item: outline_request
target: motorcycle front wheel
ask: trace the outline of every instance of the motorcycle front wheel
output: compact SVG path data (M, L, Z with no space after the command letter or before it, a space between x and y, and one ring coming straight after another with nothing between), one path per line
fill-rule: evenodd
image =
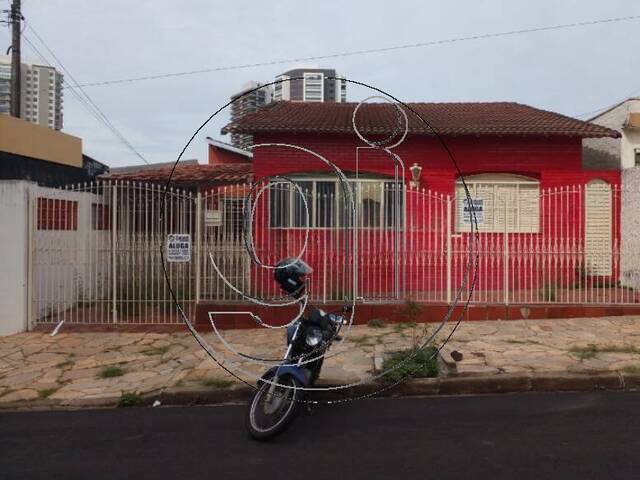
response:
M262 381L249 406L247 414L246 423L249 434L256 440L268 440L283 432L293 421L297 413L303 391L300 382L291 375L283 375L278 378L277 385L270 394L271 384L267 382Z

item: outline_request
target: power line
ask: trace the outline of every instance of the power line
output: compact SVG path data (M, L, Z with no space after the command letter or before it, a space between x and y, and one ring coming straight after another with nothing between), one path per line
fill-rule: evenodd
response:
M90 87L126 83L199 74L215 72L228 71L283 64L327 59L367 54L382 53L399 50L416 48L478 40L511 36L523 34L582 27L610 23L636 20L640 19L640 14L631 16L619 17L572 23L522 29L510 31L481 34L409 44L369 49L342 52L324 55L294 58L289 59L219 67L154 75L80 84L83 87Z
M113 124L106 115L82 88L70 72L31 25L25 21L25 23L30 30L37 37L40 42L57 62L61 68L72 81L85 98L84 99L64 77L63 82L85 108L97 118L102 123L129 149L146 164L150 164L122 134ZM46 58L30 40L24 33L23 37L30 46L47 65L52 66Z

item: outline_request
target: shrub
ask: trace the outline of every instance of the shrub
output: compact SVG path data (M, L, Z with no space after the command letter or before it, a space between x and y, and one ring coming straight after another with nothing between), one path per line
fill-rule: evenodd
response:
M143 404L143 399L141 395L136 392L122 392L120 398L118 402L118 407L121 408L132 407L139 406Z
M110 366L103 369L99 372L98 377L103 379L110 378L118 377L124 375L127 371L117 366Z
M46 399L58 390L58 388L48 388L50 389L46 389L40 390L38 392L38 397L41 399Z
M437 377L438 373L437 348L431 346L420 350L410 349L399 351L392 354L383 361L383 371L391 370L384 375L384 378L394 382L400 381L404 378L422 378Z

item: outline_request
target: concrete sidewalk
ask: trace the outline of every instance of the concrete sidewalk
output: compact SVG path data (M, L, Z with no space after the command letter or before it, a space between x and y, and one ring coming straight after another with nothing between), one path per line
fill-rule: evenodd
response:
M64 329L53 338L48 333L35 332L0 338L0 407L33 406L80 406L115 405L128 395L167 399L172 398L237 399L249 391L210 359L189 333L65 333ZM536 389L540 379L548 379L541 389L572 389L571 385L608 387L619 377L623 389L640 385L640 316L560 320L493 321L462 323L451 339L442 350L441 380L411 381L396 391L419 393L464 393ZM337 355L327 359L321 377L322 382L337 385L367 380L379 368L386 353L410 347L415 337L421 339L425 325L390 324L382 327L354 326L344 342L334 344L331 351ZM269 358L280 358L285 348L283 330L223 330L224 340L244 354ZM256 376L268 368L233 356L212 332L202 334L233 371L239 367L247 372L241 376L254 385ZM447 325L436 339L436 344L443 342L453 326ZM377 386L368 381L360 388L372 392ZM432 331L436 325L427 323L426 328Z

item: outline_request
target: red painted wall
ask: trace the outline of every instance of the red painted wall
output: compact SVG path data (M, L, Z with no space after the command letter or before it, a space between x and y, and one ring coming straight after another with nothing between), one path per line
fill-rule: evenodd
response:
M618 185L620 176L618 171L587 171L582 168L582 147L580 138L548 137L531 138L523 137L453 137L443 139L463 174L494 172L519 174L539 178L541 190L550 187L583 183L593 178L600 178ZM415 162L422 166L421 186L431 190L452 194L457 173L456 169L442 144L436 138L418 137L408 137L403 144L392 150L404 160L408 181L409 177L408 168ZM304 147L324 156L346 171L355 170L356 158L356 147L366 146L355 137L320 135L263 135L254 136L254 143L286 143ZM280 173L328 171L327 167L319 160L307 153L284 147L261 147L254 150L254 174L256 179L269 175ZM393 175L393 162L381 153L367 149L360 150L358 170Z
M619 186L620 174L616 171L583 170L581 139L558 137L458 137L445 139L446 148L435 138L409 137L402 145L392 151L404 160L406 180L410 179L409 167L415 162L422 166L421 187L446 195L454 196L455 182L459 174L448 153L448 149L463 174L503 173L524 175L539 179L541 191L573 185L583 185L595 177ZM540 234L511 234L509 244L510 252L524 252L531 248L538 248L540 237L558 243L540 245L542 249L562 248L561 237L584 238L584 225L582 197L566 195L557 205L552 201L540 208ZM356 171L356 147L364 146L357 138L333 135L255 135L255 143L286 143L304 147L324 156L346 172ZM330 168L311 154L285 147L261 147L254 150L254 174L256 180L270 175L317 172L330 173ZM379 231L376 243L390 246L385 251L375 252L360 248L360 281L364 289L384 291L392 286L395 258L388 232ZM481 234L484 247L498 252L480 267L476 289L486 291L503 289L504 265L500 252L505 243L501 233ZM268 241L266 235L256 234L256 246L261 255L271 255L273 260L284 255L297 255L305 233L301 230L271 230ZM425 288L433 290L443 290L444 257L423 265L418 258L413 265L408 267L406 289ZM527 261L509 259L510 287L539 289L547 280L539 276L535 256L519 256ZM359 150L358 169L360 173L369 172L394 177L394 162L383 153L366 148ZM313 246L306 258L315 268L316 290L331 282L330 288L349 289L335 284L341 275L329 271L330 281L325 280L325 266L318 262L320 251L313 251ZM421 243L435 250L442 249L442 232L433 232L407 239L408 250ZM545 266L557 270L559 280L567 285L575 282L575 265L561 264ZM465 267L459 260L453 267L452 285L454 289L462 282ZM325 230L311 230L310 245L321 244ZM468 234L453 240L453 250L465 251ZM331 243L337 250L329 252L331 259L343 255L339 241ZM267 278L260 282L273 294L272 283ZM614 241L619 238L619 220L613 228ZM619 198L614 197L614 212L620 212ZM262 231L269 227L258 220L255 225ZM564 225L558 225L556 218L562 215ZM408 202L408 218L412 215L412 205Z
M250 163L249 159L245 156L216 147L210 144L208 146L208 162L210 165L231 164L246 163Z

